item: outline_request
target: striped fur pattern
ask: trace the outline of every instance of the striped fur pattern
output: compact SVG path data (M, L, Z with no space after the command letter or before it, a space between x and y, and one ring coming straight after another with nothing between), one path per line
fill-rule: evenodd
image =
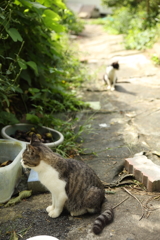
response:
M31 144L27 145L22 157L21 164L22 162L23 167L33 169L38 172L39 180L48 188L51 193L52 197L52 204L45 209L50 217L55 218L60 215L64 208L68 210L72 216L78 216L87 213L98 213L103 212L97 218L93 226L93 231L95 234L99 234L107 224L113 220L113 213L112 209L107 207L108 204L105 198L105 193L104 188L100 180L94 171L87 165L83 162L72 159L66 159L59 155L55 153L49 148L42 143L40 141L34 133L32 136Z
M100 234L104 227L113 221L114 215L112 207L108 205L107 200L106 198L104 202L102 205L101 213L96 219L93 226L93 232L96 234Z

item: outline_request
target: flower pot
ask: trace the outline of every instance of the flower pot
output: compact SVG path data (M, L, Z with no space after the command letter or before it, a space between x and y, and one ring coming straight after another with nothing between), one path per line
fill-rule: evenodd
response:
M0 203L3 203L9 200L11 197L14 191L14 190L18 183L22 174L22 167L20 162L22 154L26 146L25 143L9 140L0 139L0 163L3 163L9 160L10 160L13 162L8 165L3 167L0 167Z
M3 128L2 127L1 134L4 139L8 139L19 142L22 142L26 144L29 144L29 142L21 141L16 139L10 136L14 134L15 134L16 130L25 131L30 131L31 128L36 126L32 125L34 124L21 123L13 125L8 125ZM62 143L64 139L63 135L60 132L50 128L42 126L37 128L38 132L38 133L43 134L47 132L51 133L53 138L53 141L49 143L44 143L45 145L49 147L53 147L58 145Z

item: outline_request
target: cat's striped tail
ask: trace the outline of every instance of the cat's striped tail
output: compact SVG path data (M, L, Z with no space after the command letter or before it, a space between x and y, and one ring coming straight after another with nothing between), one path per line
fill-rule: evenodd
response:
M105 200L105 201L102 205L102 209L101 213L96 219L93 226L93 232L96 234L100 234L105 226L112 222L114 217L114 215L113 210L111 206L108 206L107 200Z

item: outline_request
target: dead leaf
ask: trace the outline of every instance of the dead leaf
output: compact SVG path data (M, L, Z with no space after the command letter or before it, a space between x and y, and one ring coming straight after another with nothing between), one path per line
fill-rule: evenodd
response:
M20 192L18 197L10 199L7 203L6 205L5 203L5 207L11 206L17 204L15 203L19 203L22 199L30 197L32 193L32 190L25 190L21 192Z
M9 240L18 240L18 237L15 231L13 231L11 235Z
M12 163L12 161L10 160L8 160L2 163L0 163L0 167L4 167Z

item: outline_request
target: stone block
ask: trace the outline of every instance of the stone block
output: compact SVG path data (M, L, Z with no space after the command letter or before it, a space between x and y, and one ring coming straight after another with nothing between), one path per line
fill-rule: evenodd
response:
M160 192L160 166L154 163L144 155L140 154L137 154L132 158L125 159L125 167L128 172L134 175L135 179L143 183L147 189L147 190L151 192L156 191Z

